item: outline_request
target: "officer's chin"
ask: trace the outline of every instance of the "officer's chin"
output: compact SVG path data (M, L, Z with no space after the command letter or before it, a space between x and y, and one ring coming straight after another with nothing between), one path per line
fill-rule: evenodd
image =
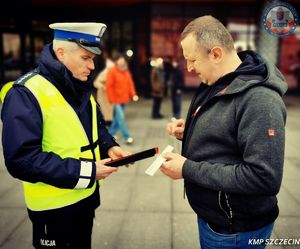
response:
M88 76L81 76L79 80L83 82L86 82L88 80Z

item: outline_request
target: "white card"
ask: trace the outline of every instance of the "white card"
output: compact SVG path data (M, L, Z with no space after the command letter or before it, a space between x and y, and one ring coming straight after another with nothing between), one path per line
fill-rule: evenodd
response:
M174 149L174 147L170 145L167 145L160 155L156 158L154 162L149 166L145 172L147 174L151 176L153 176L156 172L166 160L162 155L167 152L172 152Z

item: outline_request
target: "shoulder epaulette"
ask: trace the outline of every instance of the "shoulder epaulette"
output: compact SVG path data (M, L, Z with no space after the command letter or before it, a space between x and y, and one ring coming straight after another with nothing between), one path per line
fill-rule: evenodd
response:
M32 71L30 72L29 72L22 76L14 82L14 85L17 85L24 86L26 81L33 77L33 76L37 75L37 72L33 71Z

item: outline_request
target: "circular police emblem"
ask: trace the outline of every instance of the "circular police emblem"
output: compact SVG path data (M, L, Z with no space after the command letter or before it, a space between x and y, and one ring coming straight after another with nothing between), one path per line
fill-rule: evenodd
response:
M272 35L278 37L280 37L288 35L294 32L297 26L298 20L299 22L299 17L297 12L293 6L288 3L282 2L271 3L264 11L263 14L263 24L266 31Z

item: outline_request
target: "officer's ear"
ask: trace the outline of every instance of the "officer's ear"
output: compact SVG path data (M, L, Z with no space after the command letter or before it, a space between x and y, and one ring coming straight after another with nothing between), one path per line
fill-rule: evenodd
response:
M60 47L58 47L55 52L56 55L59 61L63 61L65 56L65 52L64 48Z

